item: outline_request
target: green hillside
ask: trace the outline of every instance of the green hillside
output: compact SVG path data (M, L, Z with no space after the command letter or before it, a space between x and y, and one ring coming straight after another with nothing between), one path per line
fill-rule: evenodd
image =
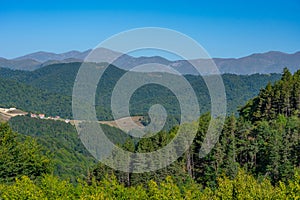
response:
M47 120L37 119L24 116L20 116L11 118L9 122L13 130L23 135L30 136L36 139L37 142L47 151L51 153L54 169L54 174L64 178L68 178L75 182L77 177L84 178L87 174L88 169L90 168L97 162L90 154L83 145L74 126L61 121ZM111 141L116 144L124 144L129 137L129 136L120 130L106 125L101 125L103 130Z
M13 104L17 107L27 111L35 111L45 113L49 115L59 115L63 117L71 117L71 98L74 81L81 63L64 63L50 65L31 72L12 70L0 68L0 79L2 83L2 87L0 87L0 93L1 105L6 106ZM238 75L224 74L222 76L226 89L228 113L236 113L237 108L242 105L249 99L258 94L260 89L269 82L271 83L280 78L280 74L262 75L257 74L251 75ZM146 115L151 105L156 104L162 104L166 109L170 117L169 121L173 124L177 121L180 114L180 110L178 102L176 98L169 89L161 86L152 84L141 87L134 93L130 101L130 111L132 115ZM98 85L96 99L96 109L99 120L111 120L112 118L110 107L111 97L112 90L119 79L126 71L110 66L104 73ZM186 75L185 77L192 85L198 98L201 112L204 113L210 110L210 100L206 86L202 78L198 76ZM20 95L21 99L14 99ZM13 80L13 86L9 83ZM95 64L89 64L95 67Z
M273 119L279 114L289 117L293 115L300 116L300 81L300 73L299 69L293 76L286 67L285 68L282 76L280 80L276 81L273 85L270 82L265 88L261 89L259 95L248 101L246 105L240 109L240 114L248 120L255 121Z
M220 135L219 139L210 153L203 158L199 157L200 148L204 140L211 117L209 113L202 115L197 123L182 125L186 131L192 130L192 127L198 126L198 132L190 148L176 161L166 168L152 172L140 174L135 174L121 173L99 164L93 171L91 178L96 178L96 180L102 180L106 173L111 174L115 174L120 182L129 185L147 184L147 181L154 180L159 183L169 176L173 176L177 183L184 180L187 181L191 178L203 186L215 188L219 187L218 180L225 176L235 178L241 169L254 176L259 180L269 179L274 186L284 182L286 183L293 178L294 172L300 165L300 129L299 106L291 101L293 98L297 103L300 92L298 85L300 82L299 74L300 70L292 76L289 71L285 70L281 79L273 84L268 84L254 100L259 99L263 102L274 102L267 100L272 98L278 87L285 86L290 88L290 90L279 90L283 93L272 100L280 104L284 102L291 102L282 107L282 110L273 111L271 116L264 115L259 119L255 118L257 115L257 110L248 108L249 103L243 108L239 118L233 115L226 118L225 123ZM129 149L134 152L152 152L163 147L170 142L177 133L178 127L175 127L168 132L163 131L149 138L143 138L134 146L128 142L122 148ZM252 104L264 111L270 109L269 104ZM145 167L154 166L158 165L160 161L156 160L151 160ZM132 163L139 162L139 156L130 158ZM165 154L161 160L167 160L169 155Z
M0 78L0 107L16 107L25 111L37 113L44 113L48 115L53 116L59 115L63 117L67 118L71 117L71 97L49 92L14 80Z

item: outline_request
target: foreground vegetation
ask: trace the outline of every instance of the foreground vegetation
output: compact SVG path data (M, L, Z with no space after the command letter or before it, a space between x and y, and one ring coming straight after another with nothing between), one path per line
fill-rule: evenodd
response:
M171 177L167 177L164 181L158 184L153 181L148 181L146 188L140 185L127 187L119 183L114 176L106 177L99 182L93 181L90 185L82 181L75 186L66 181L61 181L57 177L50 175L46 175L37 181L31 181L28 177L24 176L19 179L14 183L9 185L5 184L0 184L0 197L4 199L91 199L151 199L155 199L159 200L164 199L247 199L299 199L300 195L300 177L298 173L286 184L279 182L278 186L274 186L266 179L259 181L241 170L233 180L226 177L222 177L217 180L218 184L216 190L208 187L203 188L201 184L198 184L191 180L191 181L182 185L177 184Z

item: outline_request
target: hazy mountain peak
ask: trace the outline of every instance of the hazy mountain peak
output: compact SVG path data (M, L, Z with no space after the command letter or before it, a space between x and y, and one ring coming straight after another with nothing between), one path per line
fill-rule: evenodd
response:
M58 61L67 59L71 58L80 59L84 59L87 55L90 52L84 51L86 52L82 52L74 50L73 51L69 51L64 53L59 54L50 52L42 51L40 51L22 56L14 59L12 60L18 60L31 59L35 60L39 62L45 62L53 60L58 60Z

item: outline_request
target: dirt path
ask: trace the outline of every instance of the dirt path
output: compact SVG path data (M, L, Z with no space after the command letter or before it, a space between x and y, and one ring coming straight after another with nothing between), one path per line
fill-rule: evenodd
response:
M28 114L28 113L18 109L14 108L0 108L0 121L8 121L10 118L21 115L25 115Z
M141 116L133 116L131 117L126 117L122 118L112 121L99 121L99 123L104 124L118 128L119 128L118 124L120 124L122 126L122 130L127 132L136 127L130 123L130 121L131 119L134 123L142 128L144 127L140 121L143 117Z
M136 124L137 125L142 128L144 127L141 122L140 122L143 117L144 116L134 116L130 117L126 117L122 118L112 121L99 121L100 124L105 124L113 127L120 128L119 125L121 125L123 131L127 132L135 128ZM10 118L21 115L25 115L28 114L28 113L18 109L14 108L0 108L0 122L3 121L9 121ZM65 121L67 120L61 118L60 119L56 119L56 120ZM71 124L75 125L74 124L74 120L70 120ZM135 124L130 123L131 121L132 120Z

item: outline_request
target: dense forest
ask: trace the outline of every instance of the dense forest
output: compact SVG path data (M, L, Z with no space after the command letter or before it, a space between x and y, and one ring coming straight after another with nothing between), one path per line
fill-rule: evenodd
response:
M0 107L16 107L24 110L29 112L38 113L45 113L49 116L53 116L60 115L66 117L71 117L71 114L66 115L66 113L71 113L71 97L52 93L30 86L8 79L0 79L0 97L1 101L0 103Z
M47 115L54 116L58 115L64 118L72 118L71 98L74 82L81 63L61 63L47 66L31 72L25 71L12 70L4 68L0 68L0 106L7 107L16 107L29 112L44 113ZM151 105L158 104L163 105L167 112L169 117L166 124L167 131L174 125L178 124L180 113L180 107L174 94L168 89L159 85L153 84L148 84L136 90L130 100L130 111L131 115L141 115L146 116ZM224 74L222 76L226 91L228 114L237 113L237 108L246 103L247 100L253 97L259 92L260 88L264 87L268 82L272 83L280 78L280 74L261 75L263 74L245 75L240 75ZM104 73L98 85L95 99L96 105L97 116L99 120L112 120L111 107L111 97L114 87L119 79L126 71L120 69L111 65ZM185 75L185 77L189 82L193 88L197 96L199 102L200 110L202 114L210 110L210 99L206 85L201 76ZM96 70L103 70L95 64L91 63L91 67L95 67Z
M18 116L11 119L9 122L13 131L17 132L23 135L33 137L44 149L50 157L54 166L53 171L54 175L58 175L62 178L67 178L76 183L76 178L83 178L89 168L93 166L96 162L96 161L85 148L81 142L74 126L61 121L47 120L32 118L25 116ZM116 144L123 144L130 137L119 129L105 125L101 125L103 130L111 141Z
M300 120L299 116L300 70L293 75L285 68L279 80L265 84L266 86L259 91L257 96L252 98L239 109L239 116L231 115L226 118L224 126L218 141L210 153L203 158L199 157L200 148L212 117L209 112L201 115L198 121L187 126L196 126L198 131L192 145L178 160L167 167L154 172L142 173L128 173L117 171L100 163L95 163L80 143L71 125L37 121L24 117L12 118L10 123L14 131L6 124L0 124L0 151L2 156L0 160L1 173L0 180L0 196L4 199L79 199L221 199L296 199L300 197ZM170 131L164 130L151 137L138 140L128 137L113 141L124 149L133 152L151 152L161 148L170 142L174 138L179 127L175 126ZM64 170L64 177L59 173L56 167L58 163L65 163L64 167L73 166L66 159L72 160L74 156L79 156L74 161L78 167L86 168L86 173L74 174L73 170ZM132 164L138 161L139 157L131 157ZM122 134L111 128L111 133ZM39 124L43 123L50 123L45 126ZM153 160L152 166L157 161Z

